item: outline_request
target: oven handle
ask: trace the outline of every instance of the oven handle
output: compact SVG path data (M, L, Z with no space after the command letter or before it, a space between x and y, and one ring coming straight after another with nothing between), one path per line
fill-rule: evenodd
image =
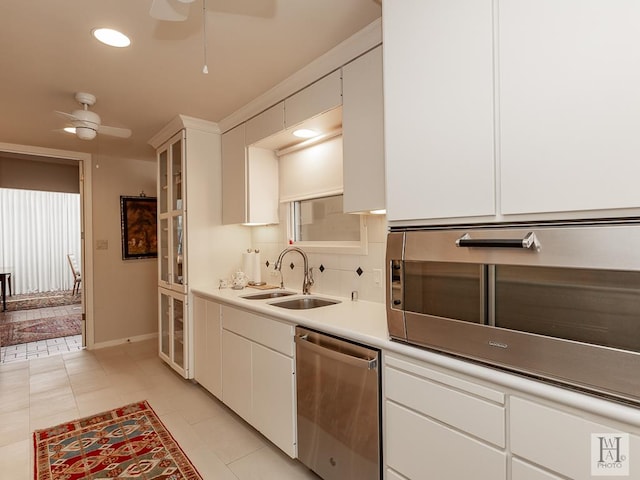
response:
M497 248L515 248L526 249L535 248L536 252L541 250L540 244L534 232L528 232L524 238L520 239L472 239L467 232L463 236L456 240L456 247L474 247Z
M320 355L360 368L366 368L369 370L373 370L377 368L377 358L372 359L364 357L359 357L337 351L327 347L319 345L308 340L308 335L295 335L295 343L300 346Z

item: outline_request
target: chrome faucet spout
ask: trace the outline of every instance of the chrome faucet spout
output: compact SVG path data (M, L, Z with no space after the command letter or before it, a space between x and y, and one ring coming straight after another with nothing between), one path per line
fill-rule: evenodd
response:
M301 249L297 247L288 247L283 250L280 254L275 264L274 269L280 271L281 275L281 288L284 288L282 273L281 269L283 257L290 252L298 252L303 258L304 277L303 281L302 292L306 295L310 294L310 288L314 283L312 272L312 269L309 269L308 262L308 258L305 252Z

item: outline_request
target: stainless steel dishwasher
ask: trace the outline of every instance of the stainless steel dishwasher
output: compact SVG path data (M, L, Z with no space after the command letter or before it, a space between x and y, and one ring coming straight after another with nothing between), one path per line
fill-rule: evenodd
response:
M297 426L298 430L298 459L325 480L361 479L368 480L381 479L381 449L380 420L381 416L379 350L370 348L300 327L296 327Z

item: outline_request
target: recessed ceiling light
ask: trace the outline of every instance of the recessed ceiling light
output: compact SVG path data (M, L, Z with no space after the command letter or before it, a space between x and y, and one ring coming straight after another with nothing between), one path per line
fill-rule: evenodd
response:
M92 34L96 39L105 44L110 46L122 48L123 47L128 47L131 43L130 39L122 33L116 30L108 28L97 28L92 30Z
M300 138L312 138L317 136L321 134L320 133L314 130L308 129L298 129L293 132L293 135Z

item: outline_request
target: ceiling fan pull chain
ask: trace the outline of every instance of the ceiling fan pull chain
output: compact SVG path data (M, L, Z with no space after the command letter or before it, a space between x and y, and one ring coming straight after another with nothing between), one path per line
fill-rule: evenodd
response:
M204 65L202 71L203 74L208 74L207 57L207 49L206 26L206 0L203 0L203 49Z

